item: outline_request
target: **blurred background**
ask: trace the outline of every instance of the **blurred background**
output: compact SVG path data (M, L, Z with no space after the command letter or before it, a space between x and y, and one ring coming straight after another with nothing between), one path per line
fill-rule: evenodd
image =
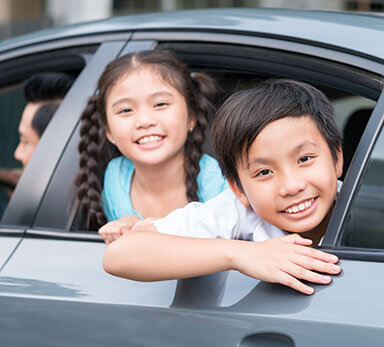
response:
M233 7L273 7L286 8L349 11L384 12L384 0L0 0L0 40L43 28L92 20L96 20L115 16L138 13L204 8Z

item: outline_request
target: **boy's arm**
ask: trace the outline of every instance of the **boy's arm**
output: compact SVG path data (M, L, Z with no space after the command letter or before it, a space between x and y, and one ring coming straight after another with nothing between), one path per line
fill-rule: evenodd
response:
M310 240L304 239L297 235L293 235L256 242L222 239L206 239L175 236L158 233L156 227L152 224L146 224L124 235L109 245L105 254L103 262L104 269L110 274L134 280L147 281L178 279L204 275L212 273L230 270L237 270L244 274L261 280L284 284L306 294L312 294L314 289L299 280L304 280L325 285L331 281L331 277L319 274L314 271L336 274L340 272L340 267L333 264L339 261L337 257L306 246L311 244Z

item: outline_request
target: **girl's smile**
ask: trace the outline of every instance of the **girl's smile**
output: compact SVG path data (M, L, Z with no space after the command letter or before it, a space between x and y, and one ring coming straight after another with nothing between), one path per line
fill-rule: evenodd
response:
M182 163L184 159L184 147L191 124L185 99L179 91L164 81L156 70L147 66L138 68L118 81L111 90L107 99L106 109L108 129L107 136L117 146L121 153L132 161L135 166L140 165L148 166L161 165L173 160Z

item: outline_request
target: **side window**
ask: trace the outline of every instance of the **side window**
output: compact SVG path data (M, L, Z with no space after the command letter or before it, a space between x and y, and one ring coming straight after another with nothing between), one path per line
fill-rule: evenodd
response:
M0 219L12 194L14 188L22 172L21 165L14 157L14 153L19 141L18 126L25 103L23 95L20 86L16 86L7 89L0 92L0 107L1 111L0 122L0 195Z
M384 212L384 130L382 129L370 157L364 174L361 180L359 188L352 207L350 211L345 231L341 242L341 246L351 247L368 248L384 249L384 221L383 223Z

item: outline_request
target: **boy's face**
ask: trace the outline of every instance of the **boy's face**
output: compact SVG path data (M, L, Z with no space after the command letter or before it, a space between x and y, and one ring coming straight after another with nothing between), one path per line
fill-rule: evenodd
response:
M304 232L312 230L321 223L332 206L337 189L337 178L342 174L342 153L338 152L338 159L335 164L327 143L319 131L313 120L308 116L300 117L286 117L270 123L262 130L251 145L248 159L239 164L237 169L243 191L231 184L232 188L239 199L245 206L250 205L259 216L271 224L284 230L294 232Z

